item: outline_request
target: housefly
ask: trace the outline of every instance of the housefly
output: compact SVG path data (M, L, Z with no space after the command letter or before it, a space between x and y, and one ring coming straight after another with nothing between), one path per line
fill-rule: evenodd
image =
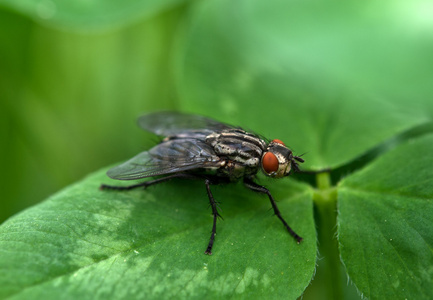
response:
M119 180L131 180L159 176L155 179L130 186L119 186L101 185L101 189L128 190L140 187L146 187L175 178L192 179L198 179L204 181L213 215L213 224L210 240L205 253L211 255L216 233L216 223L219 216L216 202L209 186L242 180L246 187L256 192L262 193L268 196L275 214L281 221L286 229L299 244L303 239L295 233L283 218L269 190L255 182L255 177L260 169L267 177L280 178L288 176L292 171L299 171L298 163L305 162L302 158L294 155L290 149L281 141L277 139L268 141L257 134L201 116L174 112L158 112L141 116L138 121L140 127L157 135L163 137L161 142L149 150L141 153L122 164L111 169L106 173L109 177Z

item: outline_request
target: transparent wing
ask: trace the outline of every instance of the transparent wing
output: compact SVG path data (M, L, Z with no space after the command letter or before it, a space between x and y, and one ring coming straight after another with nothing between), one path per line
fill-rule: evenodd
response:
M238 128L212 119L197 115L180 113L178 112L156 112L139 117L138 122L140 127L157 135L162 136L171 136L192 133L207 135L213 132L217 132L228 129Z
M111 169L106 174L113 179L126 180L137 179L154 176L179 172L201 168L215 168L220 166L221 160L214 152L212 148L200 140L194 139L180 139L176 140L170 140L159 144L148 151L143 152L124 163Z

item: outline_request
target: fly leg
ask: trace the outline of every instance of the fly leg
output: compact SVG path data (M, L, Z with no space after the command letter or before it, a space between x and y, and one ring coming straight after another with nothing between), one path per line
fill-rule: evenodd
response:
M256 183L249 178L245 178L244 181L244 185L250 189L257 192L267 194L270 200L273 209L275 214L281 221L290 234L291 235L295 238L298 244L304 239L294 232L291 228L283 218L277 206L275 201L272 196L269 190L263 186L261 186Z
M210 180L206 178L205 181L206 188L211 208L212 208L213 222L212 232L208 246L205 252L205 254L212 255L211 251L215 240L216 231L216 227L217 217L221 217L218 212L217 209L217 202L215 201L211 191L210 188L211 181Z
M217 218L221 217L217 209L217 203L214 198L210 189L210 184L215 184L224 183L225 181L219 178L207 177L191 174L181 173L177 173L179 174L174 174L164 177L128 186L114 186L102 184L100 187L101 190L107 189L116 190L129 190L140 187L144 187L145 188L151 185L157 184L163 182L176 178L187 179L205 179L205 183L210 205L212 210L213 220L213 224L212 231L209 243L207 248L204 254L212 255L211 251L215 240L216 230L216 226Z
M132 185L126 186L116 186L101 184L100 189L101 190L129 190L141 187L145 188L152 185L164 182L170 180L174 178L195 179L199 179L203 177L191 175L193 174L177 173L179 174L173 174L168 176L155 179Z

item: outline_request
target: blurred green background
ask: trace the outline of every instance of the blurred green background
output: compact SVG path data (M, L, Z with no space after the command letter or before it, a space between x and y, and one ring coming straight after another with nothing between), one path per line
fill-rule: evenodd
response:
M344 166L384 141L403 131L430 121L433 115L433 2L426 0L320 1L316 0L302 1L217 0L197 1L167 0L128 1L0 0L0 90L1 186L0 221L40 201L67 185L98 169L128 158L153 145L154 139L136 126L136 117L147 111L173 109L203 114L227 122L251 128L268 137L286 140L298 153L309 152L304 169ZM375 124L366 130L362 123Z
M373 99L412 101L408 111L421 101L432 101L433 5L430 1L355 1L348 3L337 1L309 1L302 3L294 1L236 1L104 1L12 1L1 0L0 25L1 175L2 197L0 215L1 221L97 169L129 157L152 144L134 124L138 114L151 110L178 109L200 113L250 126L262 122L272 122L273 113L292 100L318 102L323 98L359 97L359 103Z
M200 113L255 129L268 136L277 133L303 131L310 123L291 125L301 127L268 129L284 109L296 109L295 102L310 102L319 111L311 122L320 122L320 102L324 101L338 113L343 99L353 100L351 105L375 105L386 120L386 108L382 102L403 103L404 111L416 110L419 103L432 101L433 7L431 1L314 1L190 1L172 0L144 1L132 0L126 1L0 0L0 31L1 175L1 221L99 168L127 158L153 144L135 125L136 116L149 110L175 109ZM359 149L341 159L310 160L310 168L343 165L367 149ZM422 110L410 124L416 124L431 118L432 112ZM303 147L306 138L291 141L301 151L312 151L316 147Z
M121 15L114 15L114 11L128 4L123 2L111 9L96 1L87 4L107 10L107 17L100 11L102 20L96 20L91 16L82 16L88 9L85 3L77 4L76 11L61 11L65 14L57 19L44 19L41 6L59 5L60 11L62 2L21 2L24 8L18 7L22 14L6 9L18 2L3 2L4 6L0 11L0 46L1 152L1 189L3 193L0 212L1 221L26 207L39 202L61 188L104 166L117 162L135 154L151 144L137 127L135 122L140 113L150 110L178 108L178 102L173 82L172 57L174 44L185 7L178 3L167 2L165 6L155 3L152 13L138 13L130 8Z

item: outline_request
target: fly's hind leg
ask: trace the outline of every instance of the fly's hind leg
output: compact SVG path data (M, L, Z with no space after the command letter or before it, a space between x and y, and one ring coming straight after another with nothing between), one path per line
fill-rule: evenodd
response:
M272 196L269 190L263 186L261 186L256 183L251 179L245 177L244 182L245 186L254 191L261 193L267 194L270 200L273 209L275 214L281 221L290 234L294 237L298 244L304 239L298 235L287 223L283 218L277 206L275 201Z
M145 188L149 186L167 181L175 178L194 179L200 179L201 177L190 174L182 173L177 173L179 174L174 174L152 180L147 181L140 183L127 186L116 186L101 184L100 189L101 190L129 190L141 187Z

